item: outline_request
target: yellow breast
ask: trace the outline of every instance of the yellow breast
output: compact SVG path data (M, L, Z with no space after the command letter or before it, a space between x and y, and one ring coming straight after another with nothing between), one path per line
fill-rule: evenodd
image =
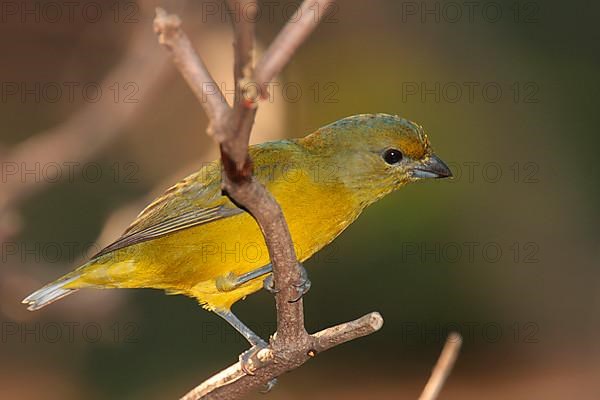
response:
M262 285L262 279L257 279L229 292L218 291L215 284L216 279L231 273L239 275L269 264L269 255L261 233L256 223L249 214L243 213L177 232L148 242L143 242L115 252L110 261L101 265L91 266L79 284L110 287L147 287L163 289L171 293L181 293L197 298L204 307L211 309L217 308L226 309L241 298L260 289ZM310 172L287 174L268 183L267 187L281 205L291 233L298 259L304 261L328 244L356 219L361 210L353 195L342 184L316 179Z

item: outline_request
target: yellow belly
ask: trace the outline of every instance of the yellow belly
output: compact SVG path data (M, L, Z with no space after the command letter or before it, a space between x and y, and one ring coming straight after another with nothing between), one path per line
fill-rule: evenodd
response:
M229 309L232 304L262 287L262 278L256 279L231 291L218 291L215 280L230 273L240 275L270 263L268 252L259 228L251 216L245 212L125 248L102 257L95 263L85 267L83 275L68 286L73 288L86 286L103 287L138 288L142 287L164 289L171 293L180 293L197 298L204 307L210 309ZM317 184L305 175L292 181L283 180L269 184L268 188L281 205L291 233L298 259L304 261L329 243L356 219L361 210L351 193L339 184Z

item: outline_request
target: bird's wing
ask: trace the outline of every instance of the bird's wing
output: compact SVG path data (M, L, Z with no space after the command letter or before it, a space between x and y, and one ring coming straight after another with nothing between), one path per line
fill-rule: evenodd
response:
M146 207L125 231L120 238L100 251L93 259L134 244L158 238L184 229L203 224L223 218L242 213L241 209L235 206L227 197L222 195L221 190L220 167L216 169L214 165L205 167L169 188L165 193Z
M141 212L136 219L126 230L121 237L98 253L93 258L98 257L134 244L154 239L188 228L246 212L239 208L221 192L221 168L220 163L212 163L181 181L170 188ZM295 165L290 162L294 154L302 150L293 141L269 142L249 147L249 152L256 165L260 166L271 172L277 167ZM269 186L269 174L265 175L259 173L256 178L262 183Z

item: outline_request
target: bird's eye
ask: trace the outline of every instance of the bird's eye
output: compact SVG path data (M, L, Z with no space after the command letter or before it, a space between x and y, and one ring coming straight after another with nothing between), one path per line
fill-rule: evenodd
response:
M389 149L384 152L383 157L383 158L386 163L391 165L399 163L402 160L403 156L401 152L399 150L395 149Z

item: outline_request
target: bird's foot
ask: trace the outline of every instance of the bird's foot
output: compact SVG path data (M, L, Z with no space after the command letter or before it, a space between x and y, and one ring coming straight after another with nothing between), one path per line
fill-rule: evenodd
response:
M293 286L298 290L299 294L297 298L289 301L293 303L299 301L309 290L311 286L311 282L308 278L308 274L306 270L301 263L298 263L298 267L300 270L301 279L300 283ZM275 288L274 283L273 275L271 273L263 282L263 288L272 294L277 294L280 290Z
M261 393L265 394L270 392L276 385L278 382L277 378L274 378L265 384L263 388L260 392Z
M300 274L301 278L300 283L293 286L299 291L299 296L295 299L290 301L292 304L298 301L310 290L312 283L308 278L308 274L306 270L301 263L298 263L298 267L300 270Z
M279 292L279 290L275 288L273 275L271 274L264 279L263 284L263 288L270 293L274 295Z
M271 263L261 267L238 276L231 272L227 273L226 275L217 277L215 284L217 289L222 292L226 292L231 291L255 279L263 276L272 272Z
M260 368L266 364L259 358L259 352L260 352L268 347L268 344L261 339L261 341L256 343L249 349L242 353L239 357L239 359L242 371L248 375L255 375L255 371Z
M259 357L259 352L260 352L268 347L267 342L262 341L252 346L249 350L248 350L243 353L239 356L240 365L243 372L248 375L255 375L255 371L268 364ZM279 381L275 378L265 384L260 393L269 393L278 382Z

